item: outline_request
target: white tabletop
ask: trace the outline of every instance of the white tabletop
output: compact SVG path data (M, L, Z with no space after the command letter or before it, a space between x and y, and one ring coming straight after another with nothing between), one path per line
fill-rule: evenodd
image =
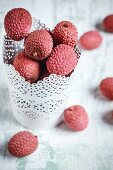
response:
M102 31L100 32L103 37L103 41L102 45L99 49L89 52L83 52L76 70L76 76L72 86L72 94L71 92L68 105L77 104L83 105L86 109L88 113L90 122L87 130L78 133L69 131L63 124L55 129L48 131L42 131L34 130L33 133L38 135L39 141L39 147L35 153L28 157L22 158L20 159L10 156L7 150L7 141L14 133L24 129L13 117L7 84L5 80L6 76L3 71L2 52L4 29L3 28L3 21L5 13L10 9L14 7L23 7L29 10L35 18L39 19L49 27L51 28L61 20L70 20L78 27L79 33L79 37L84 32L95 28L96 25L108 14L113 13L113 0L40 0L21 0L17 1L13 0L0 0L0 42L1 46L0 51L1 56L0 59L0 125L0 170L113 170L113 125L110 119L110 115L113 108L113 103L106 100L102 97L98 91L98 87L100 82L104 77L113 75L113 34L109 34Z

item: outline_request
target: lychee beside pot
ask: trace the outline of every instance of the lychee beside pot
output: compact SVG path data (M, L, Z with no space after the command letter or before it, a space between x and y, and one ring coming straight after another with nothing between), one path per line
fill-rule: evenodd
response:
M22 50L24 42L22 41L18 42L12 41L9 37L5 36L4 41L4 64L7 76L9 90L11 102L12 104L13 114L17 121L24 125L24 126L29 128L32 129L37 129L52 128L59 124L62 119L62 115L64 110L66 107L68 97L69 93L69 87L72 80L74 76L74 71L70 76L64 77L66 76L60 76L53 74L41 80L36 83L31 84L28 82L22 77L19 74L14 68L12 64L15 54ZM32 30L45 28L45 24L41 24L39 20L33 19L33 21ZM78 60L79 58L81 53L79 49L77 47L75 50L76 54L77 52Z

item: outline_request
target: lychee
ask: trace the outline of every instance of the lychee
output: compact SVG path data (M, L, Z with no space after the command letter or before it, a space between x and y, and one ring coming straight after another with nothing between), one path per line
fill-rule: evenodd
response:
M109 77L104 79L103 79L100 84L99 88L101 92L104 96L110 100L113 100L113 77Z
M39 77L40 73L40 66L38 62L34 60L33 60L28 57L27 56L24 52L23 50L22 52L18 53L15 58L13 64L13 65L15 69L15 70L19 72L21 76L25 78L25 80L30 81L28 82L33 83L37 81Z
M72 106L68 108L64 111L64 120L66 124L71 130L76 131L81 131L87 128L89 120L86 110L85 111L84 107L77 105L73 105L75 106Z
M78 34L77 29L71 22L67 21L63 21L59 23L55 26L55 27L53 31L52 31L55 44L66 44L71 46L74 47L76 46L78 38Z
M27 36L30 31L30 30L32 23L32 18L30 12L23 8L15 8L11 10L6 14L4 21L4 24L5 30L8 36L13 40L17 41L21 40Z
M9 140L8 145L8 149L9 153L13 155L14 156L18 157L22 157L27 156L33 153L36 149L38 145L38 138L31 133L32 132L26 131L22 131L20 132L19 132L16 134Z
M34 59L37 60L42 60L48 57L50 54L52 50L53 46L53 40L51 36L47 30L43 30L44 29L40 30L36 30L30 33L26 39L25 42L25 52L29 57Z
M108 32L113 32L113 14L106 16L103 21L103 25L104 29Z
M59 44L61 45L57 45L52 51L46 63L47 69L51 75L53 73L60 75L67 75L76 67L77 63L77 55L74 50L73 47L70 46L65 44Z
M81 47L86 50L92 50L97 48L101 45L102 41L102 37L98 31L89 31L85 33L81 36L81 37L79 41Z

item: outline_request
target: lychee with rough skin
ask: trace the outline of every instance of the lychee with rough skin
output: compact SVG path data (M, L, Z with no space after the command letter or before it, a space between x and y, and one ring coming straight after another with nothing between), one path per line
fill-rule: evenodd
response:
M15 57L13 64L14 67L16 71L18 71L22 77L24 77L26 81L30 81L28 82L33 83L37 81L40 75L40 66L38 62L29 58L25 53L23 50L22 52L18 53Z
M11 10L6 14L4 21L4 24L5 30L7 34L12 40L19 41L26 37L30 31L30 30L32 23L32 18L30 12L23 8L15 8Z
M112 100L113 100L113 77L108 77L104 79L103 79L100 84L99 88L101 92L107 99Z
M8 143L8 150L10 154L16 157L22 157L27 156L31 154L37 149L38 143L38 138L31 133L32 132L26 131L22 131L20 132L19 132L13 136L11 138Z
M69 127L71 130L76 131L81 131L87 128L89 121L89 120L86 110L85 111L84 107L77 105L73 105L75 106L72 106L68 108L64 111L64 120L68 128Z
M48 57L50 54L52 50L53 46L53 40L51 36L48 31L44 29L45 30L41 29L43 30L36 30L30 33L26 39L25 42L25 52L29 57L34 59L37 60L42 60Z
M77 65L77 55L74 50L73 47L70 46L65 44L59 44L61 45L57 45L52 51L46 63L47 69L50 74L54 74L52 73L59 75L68 75Z
M105 30L105 31L113 33L113 14L106 16L103 21L103 26Z
M85 33L80 37L80 38L79 42L81 47L86 50L92 50L97 48L101 45L102 41L102 37L98 31L89 31Z
M52 32L53 34L53 36L55 44L66 44L71 46L74 47L76 46L78 39L78 34L77 29L71 22L67 21L62 21L56 25Z

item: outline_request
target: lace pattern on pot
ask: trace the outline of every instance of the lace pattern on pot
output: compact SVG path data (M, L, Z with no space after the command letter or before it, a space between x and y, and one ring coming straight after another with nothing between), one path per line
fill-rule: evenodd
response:
M20 51L24 49L24 42L23 40L18 42L12 40L6 35L4 38L4 65L6 70L8 81L9 89L14 115L17 120L24 125L30 128L34 128L45 127L49 128L54 126L59 123L62 113L66 106L66 100L69 94L68 89L70 82L71 79L73 79L74 72L68 76L62 76L54 74L52 74L48 77L44 78L44 79L39 81L36 83L31 84L22 77L14 68L12 64L13 61L16 54ZM33 22L31 31L38 29L47 29L44 24L43 24L38 20L33 18ZM76 46L75 51L77 54L78 60L81 54L81 51Z

